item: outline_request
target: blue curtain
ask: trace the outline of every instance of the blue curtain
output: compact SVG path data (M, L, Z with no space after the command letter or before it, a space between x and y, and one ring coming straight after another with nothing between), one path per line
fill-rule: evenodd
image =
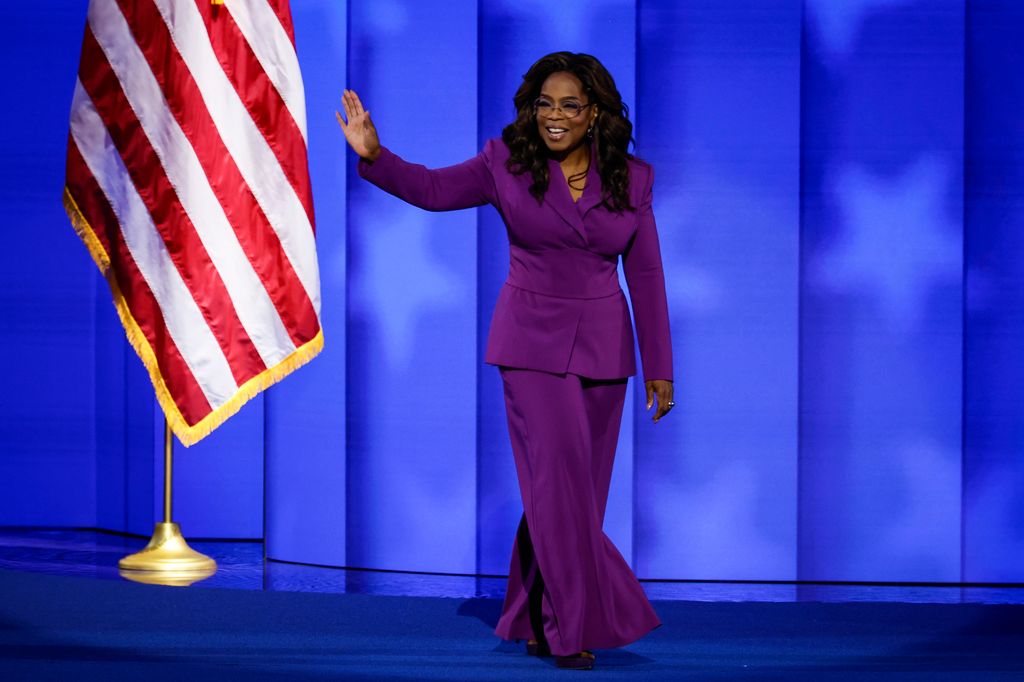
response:
M643 578L1012 582L1024 580L1024 184L1024 88L1019 77L1024 11L1015 0L843 2L828 0L656 0L544 3L502 0L443 2L294 0L293 11L308 104L310 154L322 278L326 348L318 359L249 405L210 438L177 454L175 514L189 537L264 538L270 558L330 565L462 573L504 574L521 509L497 371L481 362L492 306L507 269L505 229L493 208L434 215L407 206L360 180L332 116L343 86L355 87L372 113L386 145L412 161L439 167L469 158L510 120L512 93L534 59L559 48L596 54L613 72L635 124L636 152L656 167L655 205L668 283L680 407L656 427L643 409L643 390L631 381L606 529ZM68 112L87 2L11 5L0 46L10 65L11 106L0 112L5 178L0 185L10 257L0 273L0 346L8 360L0 396L0 525L92 526L147 534L161 507L161 419L145 374L124 339L105 288L59 207Z

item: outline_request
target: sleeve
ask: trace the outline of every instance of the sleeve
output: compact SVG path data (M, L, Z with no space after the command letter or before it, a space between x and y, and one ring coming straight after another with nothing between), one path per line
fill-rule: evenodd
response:
M672 350L667 301L659 243L652 206L653 171L648 167L646 184L638 210L639 224L635 235L623 254L623 268L633 308L643 372L645 380L673 380Z
M415 206L432 211L447 211L474 207L496 202L495 182L490 167L492 141L476 156L459 164L437 169L429 169L424 166L408 162L382 146L380 157L372 163L360 158L358 165L359 175L389 193Z

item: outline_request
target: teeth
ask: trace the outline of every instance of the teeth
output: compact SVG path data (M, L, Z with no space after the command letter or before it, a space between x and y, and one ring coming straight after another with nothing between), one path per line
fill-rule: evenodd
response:
M552 133L558 133L567 132L568 129L562 128L554 128L548 127L547 130Z

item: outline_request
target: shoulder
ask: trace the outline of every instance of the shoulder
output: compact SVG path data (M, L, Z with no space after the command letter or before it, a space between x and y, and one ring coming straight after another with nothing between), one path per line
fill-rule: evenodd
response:
M654 179L654 170L652 165L645 161L637 157L633 157L628 160L628 164L630 183L630 194L639 200L651 193Z
M654 170L652 165L638 157L632 157L627 161L631 183L637 181L640 185L649 182L653 178Z
M493 167L499 166L503 168L510 155L510 151L504 141L500 137L487 140L481 153L488 164Z

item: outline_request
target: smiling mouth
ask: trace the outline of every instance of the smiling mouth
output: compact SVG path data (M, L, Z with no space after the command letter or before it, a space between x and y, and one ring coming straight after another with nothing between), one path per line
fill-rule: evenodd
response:
M554 141L557 141L561 139L568 133L568 129L566 128L548 126L544 128L547 132L550 139Z

